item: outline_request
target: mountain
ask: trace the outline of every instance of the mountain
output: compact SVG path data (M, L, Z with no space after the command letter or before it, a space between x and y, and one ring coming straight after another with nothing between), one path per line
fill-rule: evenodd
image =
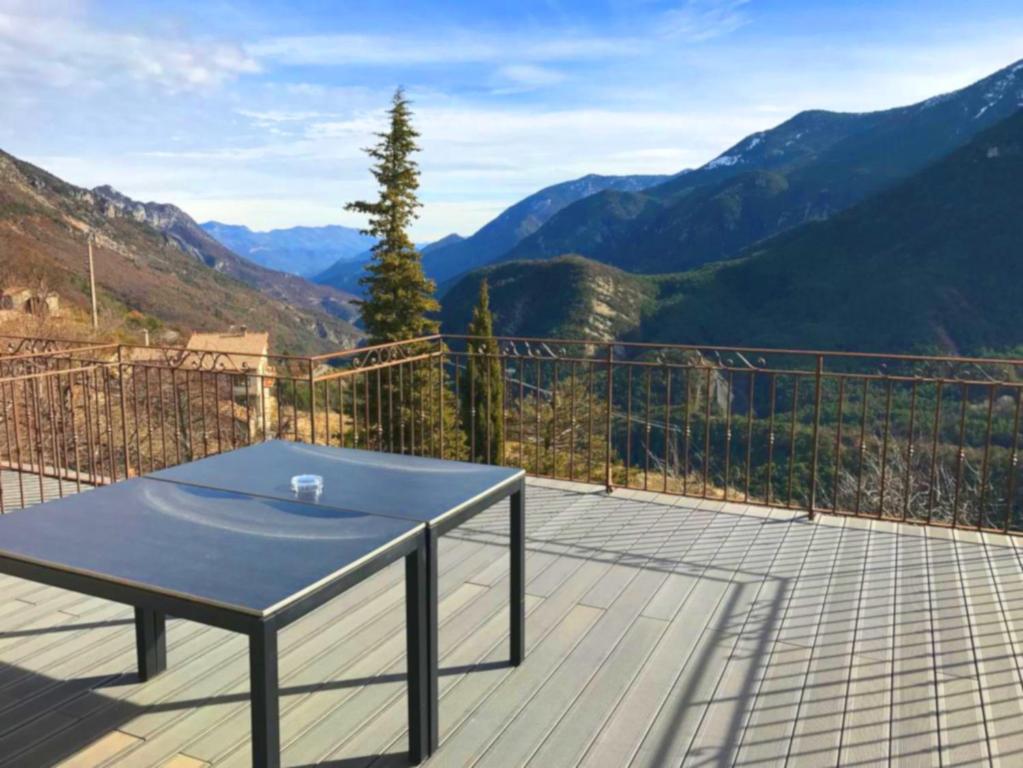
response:
M171 204L135 201L109 186L93 188L92 193L108 213L126 216L147 224L159 231L185 251L209 267L232 277L258 290L268 296L298 308L325 312L352 324L359 316L358 307L352 303L354 296L334 288L315 284L296 275L266 268L241 257L216 239L182 210Z
M603 192L568 205L501 258L509 260L547 258L564 253L576 253L632 271L655 273L681 270L732 257L758 241L809 221L825 219L915 173L1009 115L1023 103L1023 62L1016 63L966 88L907 107L860 115L817 111L804 112L770 130L750 135L701 168L640 192Z
M363 289L358 280L363 276L364 266L372 256L372 252L367 250L348 260L340 260L333 264L326 270L312 278L316 283L331 287L358 296L363 296ZM433 252L465 240L460 235L452 233L436 241L418 247L421 254L425 257Z
M897 351L938 349L954 353L1001 351L1023 347L1023 306L1018 293L1023 277L1023 109L905 182L823 222L808 224L760 244L739 260L712 265L665 281L660 306L645 317L639 334L644 340Z
M495 329L498 334L558 338L615 339L638 327L644 310L651 310L657 291L655 281L646 277L631 275L609 266L574 256L566 256L538 262L511 262L477 269L458 280L444 296L441 317L443 331L464 334L478 297L480 281L487 278L495 317Z
M535 231L552 216L570 203L606 189L634 191L662 182L669 177L652 175L606 176L591 174L578 179L549 186L525 198L507 209L467 239L452 235L421 249L425 273L440 285L465 272L496 260L523 239ZM351 291L356 285L362 267L339 262L315 277L315 281Z
M634 275L579 257L502 262L463 276L443 298L445 331L463 332L482 276L491 280L491 303L500 333L608 338L608 331L586 322L592 286L606 273L644 298L615 310L618 336L648 342L907 352L1000 353L1023 348L1023 306L1017 290L1023 279L1023 115L1022 109L896 186L873 195L826 220L805 223L747 249L739 257L676 274Z
M310 277L320 273L336 262L350 260L364 253L372 246L374 238L361 234L357 229L334 225L315 227L296 227L263 231L254 231L244 226L226 224L209 220L201 225L204 230L229 249L255 263L274 270Z
M273 296L275 292L290 293L290 277L249 264L214 241L175 206L137 203L107 187L90 190L73 186L39 168L0 151L0 273L6 286L21 284L58 292L64 305L87 307L86 243L89 236L95 237L95 260L101 316L105 324L118 328L129 312L139 312L159 324L178 330L221 330L236 324L270 331L275 350L303 351L322 350L352 343L361 334L347 322L321 309L292 304L288 295ZM259 290L239 280L234 271L261 285Z

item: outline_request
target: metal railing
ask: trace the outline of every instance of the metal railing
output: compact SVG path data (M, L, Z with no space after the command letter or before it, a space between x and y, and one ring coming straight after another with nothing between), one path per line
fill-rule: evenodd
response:
M35 356L38 369L0 376L0 470L101 484L265 439L274 438L521 466L533 475L793 509L1016 533L1023 531L1018 462L1023 360L642 344L523 338L478 339L440 335L312 357L256 356L122 345ZM9 480L0 511L24 504L22 493L12 500Z

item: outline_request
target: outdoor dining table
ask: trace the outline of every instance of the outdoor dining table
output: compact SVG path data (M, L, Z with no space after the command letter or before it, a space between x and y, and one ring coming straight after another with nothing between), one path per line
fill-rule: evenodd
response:
M418 764L438 746L438 537L510 496L510 664L518 666L525 655L524 570L525 524L524 474L522 470L271 440L0 516L0 572L134 606L138 676L143 683L167 668L166 616L200 622L248 636L253 766L273 768L280 765L278 631L399 559L405 560L409 759ZM291 480L296 475L316 475L323 479L319 493L293 491Z

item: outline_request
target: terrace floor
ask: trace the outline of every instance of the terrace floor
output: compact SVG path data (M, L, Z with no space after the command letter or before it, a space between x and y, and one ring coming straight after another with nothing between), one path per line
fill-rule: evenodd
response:
M807 522L802 515L623 491L609 496L591 487L533 480L528 493L528 658L518 670L504 664L507 651L505 508L489 511L444 539L441 548L441 747L429 766L726 766L1023 765L1023 567L1015 543L1009 539L843 518ZM169 671L146 684L136 682L130 608L3 576L0 582L0 765L149 766L246 766L249 762L246 642L241 636L176 620L169 622ZM281 657L283 757L286 766L404 766L403 570L399 563L283 631Z

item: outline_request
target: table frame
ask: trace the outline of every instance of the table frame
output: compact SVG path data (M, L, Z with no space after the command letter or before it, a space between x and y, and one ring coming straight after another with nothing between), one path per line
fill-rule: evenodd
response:
M16 577L134 606L139 681L146 681L166 670L165 615L169 615L247 635L249 641L250 687L253 765L262 768L279 768L280 762L278 663L277 632L397 560L405 558L408 676L409 761L419 764L429 753L429 723L432 716L428 633L429 607L427 530L425 526L372 553L350 570L341 570L337 576L266 614L246 611L236 607L221 605L55 565L0 555L0 572Z
M510 605L510 665L516 667L522 663L526 654L525 623L525 555L526 479L523 473L508 482L502 483L434 521L427 523L426 540L428 578L427 597L428 680L430 708L428 715L428 755L434 753L439 745L439 671L438 582L438 540L440 536L451 531L490 507L506 498L510 499L509 521L510 525Z

